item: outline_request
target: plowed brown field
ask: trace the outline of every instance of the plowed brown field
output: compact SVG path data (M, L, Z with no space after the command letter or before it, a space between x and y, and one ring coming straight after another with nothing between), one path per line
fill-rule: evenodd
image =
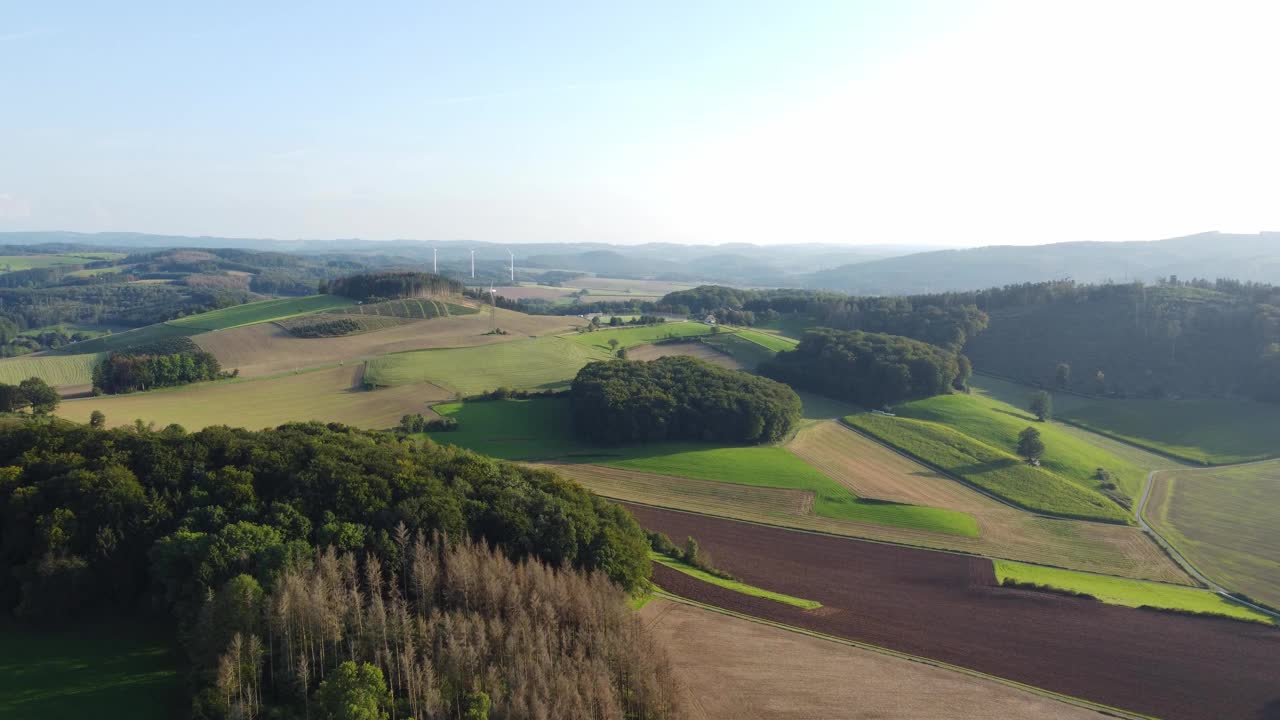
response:
M506 335L488 334L490 321L487 312L417 321L393 328L349 336L328 338L297 338L273 323L267 323L202 334L191 338L203 349L215 355L224 369L239 369L241 377L258 377L342 362L349 363L379 355L418 349L477 346L563 332L571 328L571 318L555 316L535 316L499 309L496 315L497 326L510 333Z
M1280 715L1280 686L1275 682L1280 664L1280 630L1227 620L1188 617L1106 605L1092 601L997 587L990 561L973 558L765 527L692 514L629 506L644 527L678 537L694 536L716 559L717 564L749 584L822 602L822 610L810 612L729 591L662 567L655 568L655 579L664 589L703 602L792 625L934 659L1109 706L1173 720L1199 720L1207 718L1273 719Z
M668 651L684 689L691 720L814 720L851 720L870 717L879 720L913 720L921 718L1037 720L1100 720L1099 714L990 680L771 626L685 604L657 598L640 613L650 631Z
M627 358L635 360L654 360L662 357L675 356L684 356L693 357L730 369L742 369L742 364L732 357L700 342L690 342L686 343L656 344L638 346L627 351Z

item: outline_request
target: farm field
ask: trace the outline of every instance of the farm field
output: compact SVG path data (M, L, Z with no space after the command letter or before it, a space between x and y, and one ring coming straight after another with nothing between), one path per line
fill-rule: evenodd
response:
M1038 423L1033 415L1016 406L979 394L968 395L952 394L906 403L895 408L894 412L900 416L938 423L963 433L985 444L1011 454L1015 453L1018 433L1027 427L1034 427L1040 431L1047 449L1042 461L1043 468L1088 490L1097 490L1099 485L1096 475L1097 468L1104 468L1111 472L1124 495L1131 499L1139 497L1146 475L1145 470L1120 457L1064 431L1062 425L1051 422Z
M1012 581L1090 595L1105 603L1135 608L1144 606L1198 613L1207 613L1269 624L1274 624L1269 616L1228 600L1210 590L1142 581L1095 574L1076 572L1006 561L994 562L997 582Z
M498 325L512 334L506 335L488 334L489 320L487 312L409 323L383 330L350 336L327 338L297 338L275 324L265 323L198 335L192 338L201 348L214 354L225 369L239 369L243 377L260 377L341 362L352 363L380 355L430 348L468 347L518 341L529 336L550 334L570 329L569 318L530 315L499 309L496 314Z
M783 336L744 328L737 330L736 334L745 339L776 353L782 351L794 349L799 342Z
M963 433L941 424L904 417L889 417L871 414L859 414L846 417L845 422L895 448L956 475L990 493L1021 507L1037 512L1065 517L1127 523L1131 521L1127 512L1101 494L1067 481L1044 469L1033 467L1009 453L982 443Z
M414 319L428 319L437 317L478 313L479 309L466 305L427 298L410 298L379 303L351 305L329 311L337 314L382 317L390 317Z
M998 587L990 560L805 533L634 505L629 508L645 528L675 537L695 536L721 568L754 585L823 603L822 611L812 612L727 591L658 565L654 581L674 594L761 618L944 662L1112 707L1173 720L1266 717L1275 700L1274 655L1280 630L1260 625L1137 610L1057 595Z
M583 276L569 281L574 288L589 290L592 297L598 294L657 296L662 296L672 292L693 288L694 284L670 282L657 280L648 280L596 277Z
M694 357L712 364L731 369L743 369L742 364L732 356L714 348L706 343L698 342L674 343L655 345L639 345L628 350L627 358L631 360L643 360L648 361L671 356L683 356Z
M306 332L340 320L347 324L353 323L358 329L339 335L327 335L323 337L337 337L393 328L413 321L405 318L390 316L326 313L314 313L273 321L276 325L299 337L307 337Z
M1155 474L1151 494L1144 514L1148 522L1194 566L1215 582L1273 608L1280 608L1280 487L1280 461L1227 469L1166 471Z
M612 354L612 349L608 342L612 339L618 341L619 347L628 348L651 343L668 337L690 337L706 335L712 331L711 327L700 323L688 322L672 322L655 325L634 327L612 328L607 327L591 333L576 333L565 337L573 342Z
M133 346L143 345L174 337L188 337L204 331L195 328L175 326L165 323L159 323L151 325L101 336L88 340L64 346L49 352L60 355L70 355L121 351Z
M360 367L346 366L270 378L244 381L221 381L150 392L115 396L91 397L64 401L56 412L59 417L86 423L92 411L100 409L106 416L108 426L132 425L136 418L160 427L175 423L193 431L215 424L259 429L294 421L338 422L368 429L384 429L396 426L403 414L428 412L428 404L452 397L448 391L427 384L368 392L357 388Z
M590 361L604 359L609 356L592 347L560 337L542 337L486 347L426 350L381 356L368 361L365 377L366 382L379 386L393 386L425 382L430 382L468 396L503 387L528 390L540 390L567 387L579 370Z
M533 299L552 300L562 298L569 298L577 289L566 287L556 287L533 285L519 285L517 286L509 286L495 287L494 289L498 295L513 300Z
M1062 419L1093 431L1195 464L1217 465L1243 463L1280 456L1280 446L1276 445L1274 429L1280 425L1280 406L1246 400L1209 399L1191 400L1092 399L1054 392L1056 415ZM1034 391L1027 386L988 377L974 377L973 384L994 396L1004 399L1020 392L1025 396Z
M766 590L737 581L718 577L686 563L651 551L650 556L651 561L693 577L701 581L710 583L729 590L753 597L770 600L806 610L812 610L822 607L820 603Z
M182 679L178 671L179 653L169 632L143 623L116 619L107 624L85 623L38 629L0 620L0 645L5 649L0 658L0 717L48 720L79 720L86 718L157 720L175 717L186 711Z
M990 680L772 626L686 604L659 598L646 605L640 618L671 655L676 675L684 680L684 691L691 707L690 720L737 720L750 717L760 720L801 720L848 717L851 709L863 716L886 720L915 720L944 714L952 718L1007 718L1011 720L1086 720L1100 718L1096 713Z
M92 384L92 371L102 356L98 354L64 355L39 354L0 359L0 383L15 385L27 378L38 377L54 387L68 387Z
M114 253L88 253L86 254L43 254L21 255L0 255L0 272L7 272L50 267L60 265L72 265L81 264L98 260L107 260L123 258L124 254Z
M703 337L703 342L726 353L748 369L755 370L761 363L773 359L777 352L760 344L742 337L739 333L727 333L723 332Z
M301 298L285 298L249 303L167 321L168 325L205 331L215 331L283 319L308 313L338 309L355 304L349 298L333 295L315 295Z

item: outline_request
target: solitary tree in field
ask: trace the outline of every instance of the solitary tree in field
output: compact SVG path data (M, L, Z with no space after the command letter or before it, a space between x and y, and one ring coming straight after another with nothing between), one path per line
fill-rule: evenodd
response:
M106 416L99 410L93 410L90 416L90 426L93 428L101 428L105 426Z
M1020 432L1017 450L1018 454L1031 464L1038 465L1046 450L1039 431L1031 426Z
M608 344L612 350L616 351L619 344L618 338L611 338L608 340Z
M1057 386L1062 389L1066 389L1070 385L1071 372L1071 368L1070 364L1064 362L1057 365L1055 375Z
M1030 411L1034 414L1040 422L1045 422L1052 416L1052 397L1046 391L1040 391L1032 395L1029 406Z

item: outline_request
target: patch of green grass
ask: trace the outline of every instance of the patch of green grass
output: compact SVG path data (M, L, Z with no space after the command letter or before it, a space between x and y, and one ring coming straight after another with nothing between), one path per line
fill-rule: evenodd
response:
M1128 514L1101 494L1084 488L1041 468L1031 466L1011 454L983 443L961 432L937 423L902 417L889 417L872 414L858 414L844 418L844 422L911 456L944 470L1010 503L1032 511L1065 517L1112 522L1131 522Z
M806 610L812 610L822 607L821 603L767 590L735 580L730 580L713 575L682 561L651 551L650 560L705 582L745 595L770 600Z
M283 319L309 313L343 308L355 304L349 298L333 295L317 295L298 298L284 298L244 304L168 321L168 325L205 331L220 330Z
M1098 491L1100 483L1096 476L1097 468L1104 468L1113 474L1121 492L1131 500L1140 494L1146 475L1145 470L1126 459L1085 441L1054 422L1040 423L1030 413L982 394L965 395L955 394L938 396L901 405L893 410L900 416L939 423L961 432L985 444L1011 454L1016 452L1018 434L1028 426L1039 430L1047 449L1042 461L1043 468L1086 489Z
M60 265L71 265L82 264L98 260L117 259L125 256L117 253L88 253L84 254L43 254L21 255L0 255L0 272L7 272L49 267Z
M997 580L1002 583L1007 579L1015 582L1032 584L1071 592L1088 594L1105 603L1133 607L1147 607L1220 615L1233 618L1273 624L1270 617L1227 599L1209 590L1024 564L997 559L994 563Z
M745 369L754 370L762 363L774 358L777 352L745 338L738 333L720 333L703 336L702 341L707 344L729 355L739 362Z
M55 628L39 629L0 620L0 702L0 717L51 720L82 720L86 718L125 719L166 719L184 715L184 689L177 669L178 659L172 635L162 627L128 620L65 624Z
M587 462L643 472L753 486L801 490L814 493L814 513L820 516L848 521L896 526L969 537L978 537L977 522L968 514L944 509L862 500L781 446L726 447L690 442L677 442L615 447L600 447L579 443L573 435L570 402L562 397L516 401L488 401L435 405L436 412L459 420L457 431L431 434L435 441L466 447L481 453L509 460L554 460L564 462Z
M590 361L608 359L608 354L566 338L552 336L464 348L436 349L391 354L371 359L366 366L364 380L377 386L393 386L429 382L466 395L474 395L502 387L526 390L547 390L567 387L580 369Z
M0 360L0 383L15 384L32 377L39 377L52 386L59 387L92 384L92 370L101 359L101 354L83 354L79 355L62 355L22 356Z
M1275 442L1274 428L1280 427L1280 405L1236 399L1155 400L1090 398L1062 393L1053 393L1056 417L1091 431L1191 463L1210 465L1234 464L1280 457L1280 445ZM993 396L1008 402L1024 401L1034 390L1031 386L983 376L973 378L973 385Z
M617 339L619 348L628 348L651 343L670 337L689 337L705 335L711 333L711 327L701 323L689 322L671 322L648 326L617 328L606 328L593 332L568 335L563 336L572 342L609 353L613 352L608 340Z
M198 328L173 326L163 322L139 328L100 336L92 339L63 346L51 352L61 355L76 355L122 351L131 347L148 344L174 337L187 337L204 332Z
M742 329L735 333L744 339L757 344L776 353L781 351L792 350L798 345L798 341L784 336L747 329Z

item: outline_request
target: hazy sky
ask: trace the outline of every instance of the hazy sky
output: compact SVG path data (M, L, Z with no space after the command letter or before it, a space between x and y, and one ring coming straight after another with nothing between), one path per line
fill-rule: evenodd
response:
M801 242L977 244L1156 238L1214 229L1249 232L1280 227L1280 2L1041 2L1037 1L623 2L77 2L0 0L0 229L122 230L210 235L566 241Z

